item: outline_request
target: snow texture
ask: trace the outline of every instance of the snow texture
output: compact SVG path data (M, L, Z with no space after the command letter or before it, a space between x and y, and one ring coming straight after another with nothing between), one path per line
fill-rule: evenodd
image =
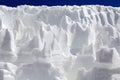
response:
M120 80L120 7L116 7L96 5L72 6L50 6L52 7L44 6L35 6L21 5L23 6L13 7L0 6L0 80Z

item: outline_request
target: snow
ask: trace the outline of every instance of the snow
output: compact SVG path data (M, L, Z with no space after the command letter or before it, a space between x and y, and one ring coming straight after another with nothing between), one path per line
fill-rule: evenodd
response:
M120 70L120 7L116 7L96 5L72 6L50 6L52 7L44 6L34 6L24 5L16 7L9 7L0 5L0 10L0 80L120 80Z

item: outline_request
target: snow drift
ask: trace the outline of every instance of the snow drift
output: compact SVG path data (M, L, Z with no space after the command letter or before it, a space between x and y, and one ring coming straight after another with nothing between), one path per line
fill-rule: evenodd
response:
M114 80L112 79L119 80L120 78L120 56L119 58L120 52L120 8L118 7L103 6L97 5L73 6L54 6L50 7L46 6L34 6L22 5L24 6L19 6L15 8L3 6L0 6L0 63L0 79L3 80Z

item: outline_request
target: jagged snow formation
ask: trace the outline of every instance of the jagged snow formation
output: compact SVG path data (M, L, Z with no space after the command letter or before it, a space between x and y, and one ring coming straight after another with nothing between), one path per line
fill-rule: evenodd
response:
M120 8L118 7L103 6L97 5L73 6L54 6L50 7L46 6L30 6L25 5L12 8L13 7L0 6L0 80L119 80L120 78L120 40Z

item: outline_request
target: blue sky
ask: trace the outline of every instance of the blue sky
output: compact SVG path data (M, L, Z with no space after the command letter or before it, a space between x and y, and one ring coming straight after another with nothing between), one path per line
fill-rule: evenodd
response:
M96 4L110 6L120 7L120 0L0 0L0 5L5 5L14 7L20 5L24 5L24 4L37 6L42 5L54 6L57 5L87 5L91 4L89 5Z

